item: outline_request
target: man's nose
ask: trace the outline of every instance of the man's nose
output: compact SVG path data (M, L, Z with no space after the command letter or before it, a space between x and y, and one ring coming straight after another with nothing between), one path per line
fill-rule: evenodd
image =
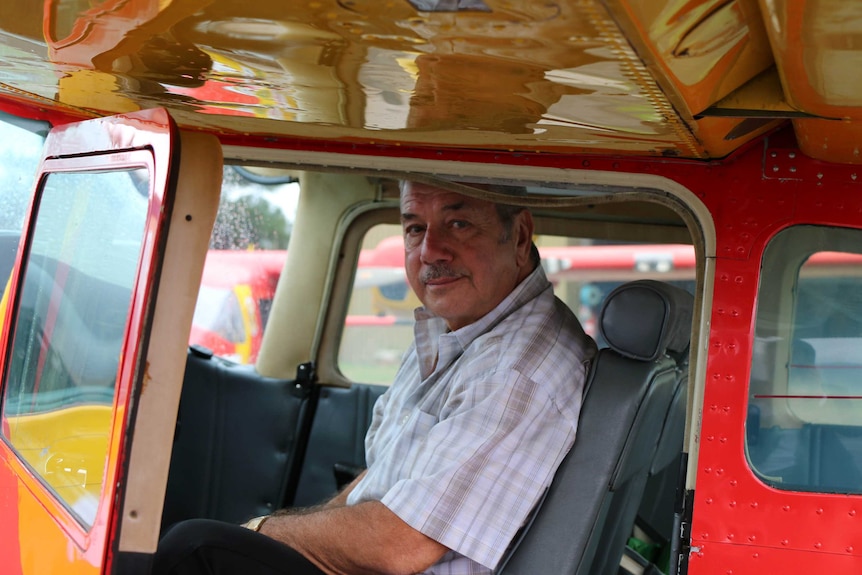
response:
M436 229L429 228L426 229L421 246L421 254L423 262L428 263L450 260L452 259L451 243L449 238L445 231Z

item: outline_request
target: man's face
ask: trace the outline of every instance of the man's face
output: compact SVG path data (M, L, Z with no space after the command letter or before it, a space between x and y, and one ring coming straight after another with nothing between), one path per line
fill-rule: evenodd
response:
M416 182L407 182L401 196L401 217L405 243L405 265L409 283L426 308L446 321L449 328L455 330L474 322L496 307L532 270L529 256L533 227L532 218L527 210L516 215L510 234L503 225L494 204Z

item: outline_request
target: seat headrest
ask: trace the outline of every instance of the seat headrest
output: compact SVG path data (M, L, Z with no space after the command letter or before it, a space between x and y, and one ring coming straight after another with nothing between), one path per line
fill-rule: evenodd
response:
M668 352L676 356L683 354L688 348L690 340L694 298L687 291L669 284L653 280L639 280L620 285L608 295L600 312L599 321L599 330L610 348L627 357L645 361L653 361Z

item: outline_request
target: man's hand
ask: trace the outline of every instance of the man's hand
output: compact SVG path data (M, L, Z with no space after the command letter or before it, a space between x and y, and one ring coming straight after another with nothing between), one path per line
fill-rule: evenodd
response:
M439 543L411 527L380 502L370 501L351 506L337 505L332 500L323 507L270 516L260 527L260 532L286 544L300 552L327 574L333 575L374 574L406 575L420 572L437 562L448 549Z

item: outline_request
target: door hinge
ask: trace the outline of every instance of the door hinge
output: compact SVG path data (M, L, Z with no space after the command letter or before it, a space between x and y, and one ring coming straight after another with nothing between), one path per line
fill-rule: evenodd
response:
M691 528L694 494L694 490L686 490L687 459L689 454L683 453L680 463L674 513L674 536L671 542L671 559L669 567L670 575L686 575L688 571L688 561L691 550Z

